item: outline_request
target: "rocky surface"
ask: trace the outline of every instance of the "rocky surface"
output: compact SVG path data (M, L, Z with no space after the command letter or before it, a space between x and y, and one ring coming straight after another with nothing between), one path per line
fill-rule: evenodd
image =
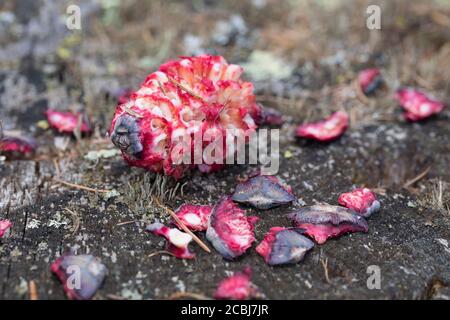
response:
M232 193L240 177L250 174L258 168L249 166L230 166L218 173L205 175L196 172L179 182L128 167L115 151L100 157L95 151L86 159L88 152L114 148L104 135L115 105L107 86L115 81L113 76L85 75L83 67L66 61L48 59L44 61L28 56L10 62L3 60L5 67L1 73L0 108L3 126L6 131L19 130L27 135L35 136L38 141L38 152L28 159L2 159L0 165L0 218L7 218L14 223L11 233L0 240L0 299L29 299L28 283L32 280L36 283L39 299L64 299L65 295L60 284L50 271L50 264L63 252L88 253L99 257L109 270L108 277L95 299L165 299L177 292L191 292L211 297L219 281L231 273L250 265L253 269L253 282L271 299L450 299L450 220L448 186L450 179L450 114L448 109L439 116L419 124L405 123L398 109L389 110L387 120L368 120L354 121L344 136L335 142L324 144L299 140L294 137L295 125L311 115L298 117L295 103L289 109L291 116L281 130L281 162L278 176L291 186L299 201L292 205L265 211L248 209L248 213L261 218L256 227L257 244L272 226L291 226L286 215L299 206L325 202L337 204L338 195L356 186L366 185L376 190L382 208L369 219L369 232L346 235L316 247L307 254L304 261L294 266L269 267L253 248L235 262L226 262L217 252L207 253L194 243L190 246L196 254L196 260L180 260L159 252L164 249L165 241L144 231L147 222L169 217L151 198L156 197L168 207L175 208L184 203L213 204L223 195ZM90 138L65 137L38 125L47 106L59 104L61 109L82 105L95 120L96 130ZM369 266L380 267L381 289L368 289ZM383 108L387 101L377 98L368 102L374 115ZM286 111L284 98L266 99L265 104ZM95 192L66 185L59 180L110 192ZM27 22L33 16L20 11L20 5L13 14ZM267 94L267 90L258 84L257 89ZM239 35L240 42L252 37ZM327 94L327 88L315 93ZM300 95L309 88L299 88ZM209 244L201 232L200 238ZM356 109L365 107L349 105Z

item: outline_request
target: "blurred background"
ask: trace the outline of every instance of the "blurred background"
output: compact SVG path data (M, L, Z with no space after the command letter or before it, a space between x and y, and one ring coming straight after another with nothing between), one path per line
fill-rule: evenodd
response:
M84 109L97 120L98 126L104 131L114 111L114 98L127 89L136 89L147 74L157 69L162 62L179 56L206 53L223 55L229 62L243 64L246 78L254 81L260 102L273 105L299 120L322 116L332 109L344 108L352 111L353 123L365 124L390 119L396 106L390 100L364 101L365 107L361 108L361 100L354 99L355 92L347 88L361 68L376 66L381 67L391 91L402 85L418 86L430 90L440 98L448 93L450 85L450 0L425 1L301 0L279 1L273 0L223 1L201 0L190 1L78 0L63 1L45 0L2 1L0 5L0 93L0 111L6 128L15 126L19 119L22 126L29 127L47 106L64 109ZM367 7L375 4L381 8L381 30L370 30L366 27ZM81 30L70 30L66 24L71 12L66 10L72 5L80 7ZM31 110L27 107L34 103L38 105Z

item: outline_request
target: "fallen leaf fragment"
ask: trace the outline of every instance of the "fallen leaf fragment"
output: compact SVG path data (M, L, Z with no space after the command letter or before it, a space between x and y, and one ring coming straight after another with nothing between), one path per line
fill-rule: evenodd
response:
M412 121L419 121L430 117L441 112L444 108L444 104L440 101L433 98L421 91L411 88L402 88L397 91L395 96L398 101L404 110L404 115L407 120Z

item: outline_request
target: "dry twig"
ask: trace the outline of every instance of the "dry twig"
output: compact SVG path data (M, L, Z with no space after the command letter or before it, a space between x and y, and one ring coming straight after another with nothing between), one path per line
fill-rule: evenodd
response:
M36 284L33 280L30 280L29 283L29 292L30 300L38 300L38 296Z
M324 269L325 277L327 283L330 284L331 284L331 282L329 277L328 268L328 258L324 259L326 260L322 259L320 260L322 265Z
M53 159L53 164L54 164L57 177L59 177L61 174L59 163L57 158Z
M203 100L203 98L199 95L196 93L191 89L187 87L182 84L171 78L169 78L170 83L171 82L178 87L189 94L195 97L196 98Z
M156 251L149 254L148 256L149 258L157 255L163 254L167 254L175 257L175 255L168 251L162 250L158 251Z
M122 105L123 110L127 113L137 118L142 118L144 117L140 114L131 109L127 106L126 105Z
M130 224L137 222L139 222L139 220L129 220L131 221L126 221L117 223L116 226L120 226Z
M212 300L211 298L206 296L203 294L196 293L190 292L177 292L172 294L166 299L170 300L174 300L182 298L190 298L198 300Z
M128 300L127 298L117 295L113 294L108 294L106 297L111 300Z
M431 167L429 167L426 169L421 173L412 179L406 182L403 186L405 189L409 187L420 180L424 177L425 177L428 172L430 171Z
M69 212L71 215L73 219L73 223L72 234L75 234L78 230L80 226L80 219L78 214L72 210L68 209L70 208L65 208L65 210Z
M88 191L92 192L101 193L107 193L111 191L109 190L101 189L97 189L88 187L81 185L67 182L54 177L53 179L58 183L74 188Z

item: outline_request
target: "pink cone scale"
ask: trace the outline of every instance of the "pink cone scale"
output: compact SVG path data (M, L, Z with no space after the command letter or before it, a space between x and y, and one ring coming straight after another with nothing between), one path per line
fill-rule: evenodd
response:
M0 238L2 238L7 231L12 227L12 222L6 219L4 220L0 220Z
M444 108L444 104L440 101L433 98L421 91L415 89L409 88L403 88L396 91L395 97L404 110L404 115L407 120L412 121L419 121L441 112Z
M312 123L308 123L300 125L296 130L296 134L298 137L311 139L324 142L334 140L341 136L344 133L348 126L349 119L348 114L342 111L339 111L334 113L326 119L318 122Z
M367 188L358 188L350 192L341 194L338 199L339 204L348 208L356 212L366 218L376 212L380 209L380 203L377 199L375 194L371 190Z
M226 259L231 260L244 254L251 246L255 240L254 233L254 225L259 218L252 216L248 217L244 210L240 209L231 199L230 197L224 197L216 204L212 211L208 224L206 235L207 239L211 242L215 249Z
M246 300L249 299L263 297L256 285L251 282L251 274L252 272L250 267L246 267L242 272L236 272L231 276L221 281L218 286L214 294L214 298L217 299L242 300Z
M0 141L0 152L10 154L18 154L24 156L28 155L34 152L36 148L36 144L34 140L30 139L26 139L18 137L4 136Z
M158 222L154 222L156 223L151 224L146 227L146 231L154 233L156 235L163 236L168 241L167 250L176 257L182 259L191 259L195 258L195 254L189 251L188 245L192 241L192 237L188 234L181 231L175 228L170 228Z
M90 133L92 130L87 118L85 114L81 113L75 113L68 111L65 112L52 109L48 109L45 113L47 117L47 121L51 128L55 128L59 133L73 134L78 127L81 133Z
M291 188L282 184L276 176L257 175L248 179L248 180L240 183L232 196L232 200L239 203L250 205L258 209L264 210L290 203L296 199L292 192Z
M208 220L211 214L212 206L206 205L198 205L184 204L178 208L175 213L178 217L184 224L187 227L192 231L206 231L208 224ZM179 227L175 221L172 222Z

